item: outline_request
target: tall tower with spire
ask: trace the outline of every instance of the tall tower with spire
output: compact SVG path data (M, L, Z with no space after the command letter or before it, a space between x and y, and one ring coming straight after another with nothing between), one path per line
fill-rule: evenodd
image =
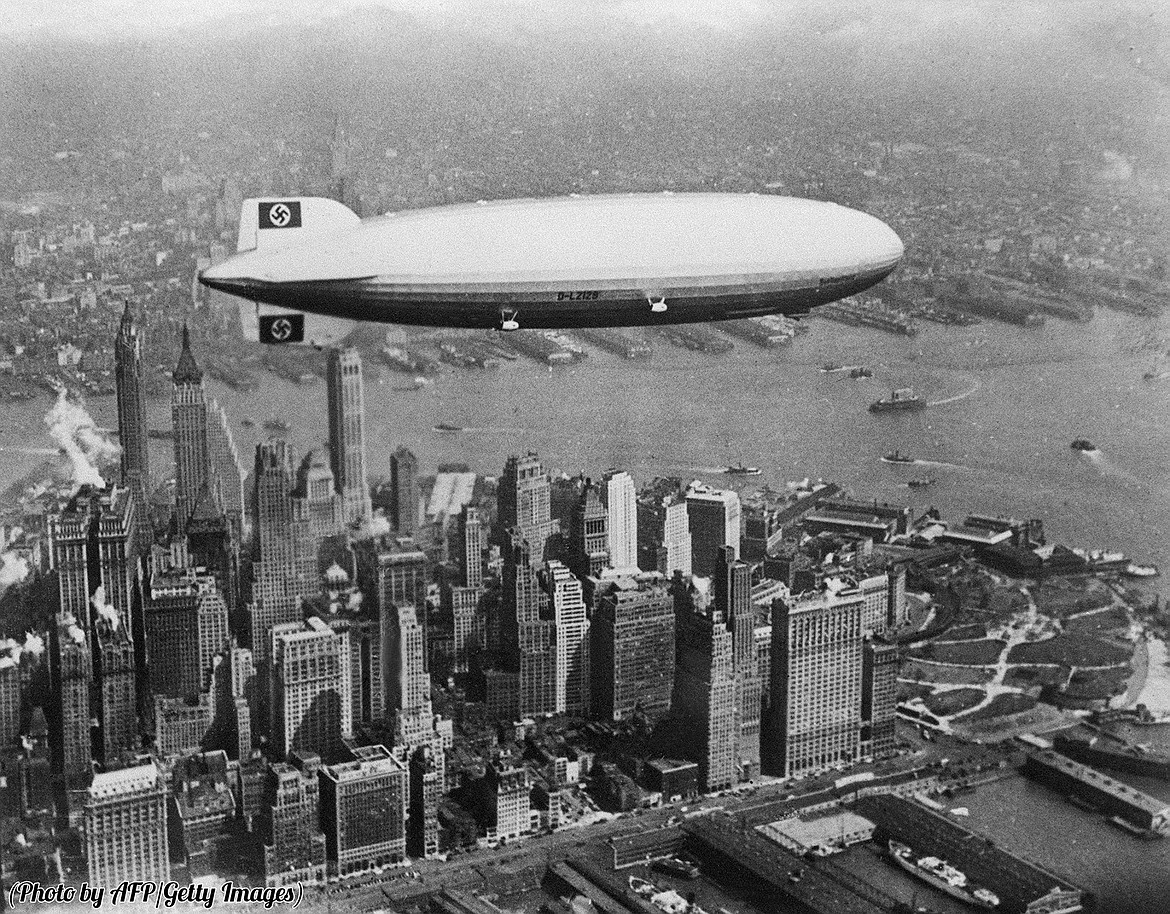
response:
M331 465L337 489L342 498L345 521L354 524L371 515L371 501L366 472L366 456L364 432L365 416L362 364L360 354L354 347L341 350L334 349L329 352L327 377L329 440Z
M148 496L150 489L148 434L144 379L142 361L143 339L127 299L115 344L115 371L118 429L121 450L121 481L138 503L136 507L138 551L146 551L153 537L148 510Z
M142 359L143 339L127 299L115 344L115 365L118 430L122 450L121 469L123 482L130 486L131 479L137 478L149 489L149 463L146 406Z
M176 475L175 498L177 531L183 534L204 482L212 478L208 429L208 407L202 373L192 354L188 329L184 324L180 357L173 373L172 414Z

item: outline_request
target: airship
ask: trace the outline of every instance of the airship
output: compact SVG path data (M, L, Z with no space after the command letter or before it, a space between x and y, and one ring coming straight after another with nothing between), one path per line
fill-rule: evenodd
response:
M905 252L899 236L878 218L834 203L774 195L745 193L663 192L500 200L409 210L363 219L339 202L322 197L253 198L242 204L237 253L199 273L202 285L241 299L246 336L263 342L329 345L352 329L352 321L503 330L633 326L726 320L771 314L802 315L814 307L861 292L893 272Z

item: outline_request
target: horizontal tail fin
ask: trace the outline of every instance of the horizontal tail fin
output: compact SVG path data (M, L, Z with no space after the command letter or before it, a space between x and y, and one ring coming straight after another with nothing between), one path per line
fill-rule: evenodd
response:
M284 307L253 302L239 299L239 312L244 338L249 341L277 345L302 345L320 347L338 346L353 332L357 325L354 321L322 315L308 313Z
M299 197L269 198L247 198L241 206L237 251L268 250L290 246L318 234L332 234L345 229L356 227L360 222L358 215L337 201L319 197Z

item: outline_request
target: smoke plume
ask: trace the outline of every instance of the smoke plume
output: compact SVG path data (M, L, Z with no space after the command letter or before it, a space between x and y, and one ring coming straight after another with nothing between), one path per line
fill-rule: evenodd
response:
M120 624L120 620L116 609L106 601L104 585L99 585L91 598L91 602L99 617L109 623L113 630L117 630Z
M359 540L364 540L387 535L392 532L391 526L383 511L380 508L372 517L365 521L359 530L356 535Z
M12 551L0 553L0 590L23 581L29 574L31 569L28 560L22 556Z
M70 460L72 481L79 486L88 484L104 488L105 482L98 468L99 464L113 460L120 455L120 448L96 424L83 405L69 400L67 389L59 387L57 400L43 419L52 438Z

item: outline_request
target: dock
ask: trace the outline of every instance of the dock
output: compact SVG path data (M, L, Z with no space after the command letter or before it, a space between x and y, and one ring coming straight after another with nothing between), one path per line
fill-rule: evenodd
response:
M585 342L598 348L627 359L643 358L649 356L652 350L649 344L643 339L636 338L614 329L606 328L583 328L576 332Z
M1170 833L1170 805L1158 799L1113 779L1094 769L1052 750L1029 753L1023 769L1024 773L1049 787L1067 795L1076 796L1110 816L1121 816L1139 829L1153 836L1164 837Z
M966 874L970 881L988 888L1000 897L1001 902L997 910L1009 914L1070 914L1084 909L1087 898L1084 891L1070 882L995 845L990 839L969 830L921 804L891 795L872 795L858 800L854 807L858 813L877 824L876 838L883 843L893 840L909 845L919 852L937 856Z
M872 327L900 335L914 337L919 330L906 312L891 308L876 301L858 300L844 300L817 307L812 313L847 325Z

